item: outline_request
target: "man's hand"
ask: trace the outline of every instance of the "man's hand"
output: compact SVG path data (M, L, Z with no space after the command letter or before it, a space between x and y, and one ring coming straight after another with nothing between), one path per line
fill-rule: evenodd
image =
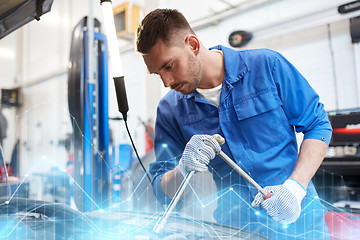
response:
M184 151L177 167L178 167L181 173L185 175L188 172L193 170L198 172L205 171L209 168L207 166L211 160L216 156L214 155L222 150L219 144L212 136L208 135L194 135L189 141L186 145Z
M252 207L258 207L261 203L261 205L274 220L284 224L289 224L296 221L300 215L301 209L301 202L306 194L306 190L295 180L290 178L285 181L284 184L275 186L269 186L264 188L265 192L269 192L273 195L269 198L264 201L262 194L258 193L252 203Z

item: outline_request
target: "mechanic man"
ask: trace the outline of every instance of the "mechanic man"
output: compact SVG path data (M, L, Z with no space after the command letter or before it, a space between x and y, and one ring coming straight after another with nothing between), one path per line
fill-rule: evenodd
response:
M214 217L219 223L231 225L256 231L274 239L302 239L329 238L323 214L327 211L320 202L311 179L323 160L332 132L323 104L319 102L319 97L302 75L279 53L266 49L237 51L220 45L207 50L197 37L182 14L176 10L168 9L156 9L148 14L137 29L136 48L141 54L150 73L159 75L163 82L164 86L173 89L159 102L155 130L155 145L156 161L151 164L150 171L153 176L153 185L156 196L164 204L168 204L181 182L185 173L191 170L198 172L208 170L213 173L213 178L217 187L219 197ZM267 191L271 192L273 196L266 200L215 153L221 149ZM304 133L304 139L298 152L295 131ZM220 147L212 134L219 134L225 138L225 144Z

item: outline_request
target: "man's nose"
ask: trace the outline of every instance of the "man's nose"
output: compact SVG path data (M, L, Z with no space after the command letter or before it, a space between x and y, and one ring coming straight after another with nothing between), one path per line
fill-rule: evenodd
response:
M162 80L165 87L170 87L174 82L174 80L170 74L160 74L160 76Z

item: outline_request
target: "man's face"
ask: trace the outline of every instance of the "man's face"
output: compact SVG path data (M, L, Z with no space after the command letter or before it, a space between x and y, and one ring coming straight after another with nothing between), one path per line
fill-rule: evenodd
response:
M185 43L180 45L168 46L161 40L159 39L155 45L151 49L147 55L144 55L144 60L149 72L154 74L158 74L162 80L165 87L169 87L184 94L189 94L195 91L199 84L201 79L201 64L189 45Z

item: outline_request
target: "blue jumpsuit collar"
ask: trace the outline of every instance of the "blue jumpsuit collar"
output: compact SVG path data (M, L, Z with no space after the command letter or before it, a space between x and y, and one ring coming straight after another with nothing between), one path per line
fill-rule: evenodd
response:
M242 55L237 51L233 51L233 49L220 45L216 45L218 46L211 47L210 50L213 49L221 50L223 54L224 58L225 70L224 82L226 82L231 85L232 84L238 81L250 70L248 66L246 64L244 60ZM228 73L232 73L231 75Z
M210 50L213 49L221 50L223 54L224 58L225 70L225 75L223 81L223 88L227 86L228 86L228 90L229 90L233 89L232 84L240 80L249 70L249 68L242 57L238 52L226 47L221 45L216 45L218 46L211 47ZM179 100L180 99L187 99L194 98L196 102L206 102L206 100L202 99L200 95L197 91L192 92L194 93L186 94L177 94ZM238 61L234 61L234 59L238 59Z

